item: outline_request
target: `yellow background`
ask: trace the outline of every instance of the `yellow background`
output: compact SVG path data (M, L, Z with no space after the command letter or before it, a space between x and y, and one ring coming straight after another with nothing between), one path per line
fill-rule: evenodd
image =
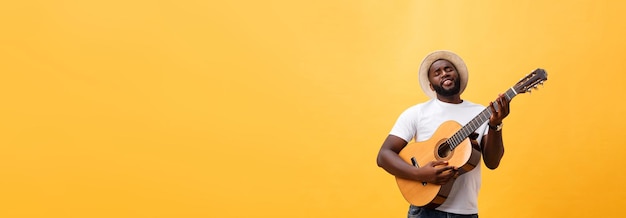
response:
M85 1L69 0L65 1L4 1L0 6L0 217L405 217L407 207L391 176L376 166L375 159L379 148L398 115L407 107L427 99L417 84L417 69L422 58L433 49L450 49L461 55L468 64L471 78L463 98L485 105L537 67L546 68L550 78L540 90L516 97L504 127L506 154L499 169L483 172L483 188L479 197L481 217L597 217L623 214L626 178L622 166L626 149L623 137L626 51L626 4L619 1L300 1Z

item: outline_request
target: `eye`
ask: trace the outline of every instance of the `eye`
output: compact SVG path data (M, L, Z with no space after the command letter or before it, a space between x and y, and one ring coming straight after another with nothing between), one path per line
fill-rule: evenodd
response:
M447 67L444 69L446 72L450 72L454 70L452 67Z

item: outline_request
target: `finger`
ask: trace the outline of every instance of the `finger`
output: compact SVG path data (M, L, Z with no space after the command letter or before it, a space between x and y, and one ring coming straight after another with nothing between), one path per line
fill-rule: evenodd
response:
M449 164L447 163L449 162L440 160L438 161L432 161L431 164L433 166L445 165L446 166Z
M494 116L497 112L495 108L495 104L497 100L495 101L490 103L489 107L492 113L492 116Z
M444 184L451 181L457 177L458 175L458 171L454 171L450 170L450 171L443 173L440 176L440 181Z
M506 99L504 95L500 95L498 99L498 104L500 107L498 108L500 108L499 112L501 113L503 112L505 107L506 107Z
M491 103L490 104L489 109L490 107L491 114L490 119L489 117L490 122L495 123L499 119L498 116L499 116L497 110L496 112L495 106L496 102L495 101Z
M508 102L505 95L500 95L499 100L498 98L499 102L499 103L502 107L503 108L508 107Z
M505 114L505 108L503 100L501 98L499 99L498 100L498 105L500 106L498 111L497 114L497 118L500 119L501 119L503 114Z
M454 166L447 166L439 168L436 171L437 174L441 174L447 171L454 171Z
M460 174L458 168L455 168L455 169L451 171L451 178L456 179Z
M469 137L471 140L476 140L478 138L479 134L475 132L474 132L470 134Z
M498 114L494 114L497 118L502 119L506 117L508 115L509 111L509 102L506 98L505 96L502 96L497 99L498 104L500 105L499 110L497 113Z
M504 112L506 112L503 114L508 115L510 111L510 100L509 100L505 98L505 103L504 101L505 108Z

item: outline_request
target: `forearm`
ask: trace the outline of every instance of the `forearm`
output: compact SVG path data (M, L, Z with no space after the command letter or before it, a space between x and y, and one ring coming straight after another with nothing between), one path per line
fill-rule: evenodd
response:
M409 179L417 180L421 178L420 174L419 169L411 165L406 162L399 156L399 152L408 144L404 139L393 135L389 135L385 140L378 154L377 159L377 165L382 168L389 173L397 177Z
M378 166L382 168L389 173L395 176L400 178L417 180L419 176L419 169L407 163L398 156L398 154L391 150L381 150L378 155L377 162Z
M483 156L485 165L490 169L496 169L499 165L504 153L504 148L502 135L502 131L497 131L490 129L484 140L485 142L483 146Z

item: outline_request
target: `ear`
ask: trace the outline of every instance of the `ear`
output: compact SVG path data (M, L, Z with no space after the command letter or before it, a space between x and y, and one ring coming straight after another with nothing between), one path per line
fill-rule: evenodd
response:
M433 83L429 83L429 86L432 91L435 91L432 84Z

